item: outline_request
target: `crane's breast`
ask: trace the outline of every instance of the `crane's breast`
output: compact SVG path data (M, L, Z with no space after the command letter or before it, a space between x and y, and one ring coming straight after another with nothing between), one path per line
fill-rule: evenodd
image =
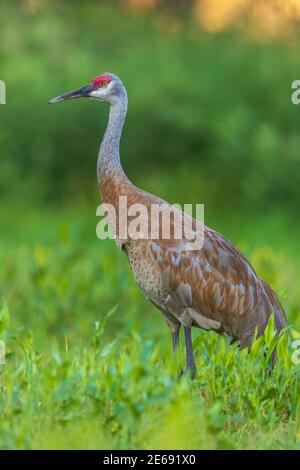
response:
M125 249L135 281L146 297L156 304L158 305L162 305L167 295L163 287L161 272L158 265L151 255L147 240L136 240L126 243Z

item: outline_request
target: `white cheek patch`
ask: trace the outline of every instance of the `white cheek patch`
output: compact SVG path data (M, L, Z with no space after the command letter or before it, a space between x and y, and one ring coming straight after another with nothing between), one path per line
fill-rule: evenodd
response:
M98 89L94 90L89 93L89 96L98 99L102 99L106 97L109 92L112 86L113 82L111 82L105 87L99 87Z
M89 95L91 97L96 98L100 98L104 95L100 92L98 91L100 90L94 90L90 92Z

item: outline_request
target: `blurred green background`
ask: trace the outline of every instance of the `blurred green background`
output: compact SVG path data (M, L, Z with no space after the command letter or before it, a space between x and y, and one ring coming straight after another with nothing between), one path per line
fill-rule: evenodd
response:
M144 300L132 281L125 258L110 241L97 241L95 233L97 221L95 214L99 199L96 178L97 151L106 125L108 109L106 105L84 100L48 107L48 99L87 83L98 74L109 70L120 76L128 88L129 108L121 149L123 166L130 179L138 186L175 203L205 203L205 222L236 243L252 261L256 269L279 293L294 331L300 331L299 257L300 135L300 107L291 104L291 83L299 77L299 1L289 2L290 9L280 9L281 2L237 2L128 0L116 1L2 0L0 6L0 77L7 85L7 105L0 105L0 302L4 304L2 317L10 316L10 324L0 330L8 345L12 369L16 375L0 382L5 398L1 409L7 419L0 437L1 447L45 447L51 439L35 442L30 417L40 408L38 395L30 401L32 382L41 380L37 370L26 379L29 365L51 350L57 367L68 367L57 359L67 343L88 348L95 323L117 303L117 311L105 327L105 339L130 338L134 342L150 340L161 349L158 355L171 362L169 334L160 315ZM56 410L57 387L73 373L71 368L52 382L46 380L40 394L53 387L54 402L48 403L47 415L53 414L55 424L73 419ZM213 440L215 421L222 412L222 404L207 419L207 436L204 432L202 447L235 447L236 440ZM123 415L112 419L111 446L146 446L145 441L135 441L128 430L119 437ZM286 418L293 428L289 437L268 440L270 446L293 446L298 430L296 397ZM253 443L247 415L229 407L226 413L232 414L242 428L240 445L251 447ZM220 343L226 356L227 350L222 338L209 342L211 354ZM282 409L272 422L274 426L283 419ZM28 405L25 418L21 419L24 401ZM131 419L143 412L143 408L133 412ZM217 393L215 387L211 395L213 404ZM80 446L75 439L66 446ZM230 425L221 421L220 430ZM139 362L140 356L127 360ZM203 334L203 343L211 336Z
M238 33L209 34L201 30L191 8L157 8L145 13L124 8L126 3L99 1L79 2L34 0L1 3L1 79L7 82L7 106L1 106L1 199L28 202L28 206L65 201L75 205L77 199L90 203L95 195L95 161L98 145L106 125L107 109L97 103L83 101L52 108L47 105L48 100L60 93L86 83L103 71L113 71L122 77L128 89L130 104L122 148L124 166L134 181L173 199L201 200L210 205L234 212L241 210L241 204L248 213L273 209L283 212L296 213L299 199L299 109L291 104L291 82L298 77L298 43L295 38L284 41L252 41Z

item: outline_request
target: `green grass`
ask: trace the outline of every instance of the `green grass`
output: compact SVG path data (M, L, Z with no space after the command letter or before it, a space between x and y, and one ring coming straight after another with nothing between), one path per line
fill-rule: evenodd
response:
M241 353L223 337L197 330L193 334L198 374L193 382L186 377L178 380L177 371L184 360L183 350L179 355L177 364L172 360L171 337L162 317L140 294L131 277L125 256L117 250L112 241L97 241L95 235L96 220L93 212L62 210L24 213L12 224L14 210L1 221L0 270L0 338L7 343L7 361L0 370L0 448L95 448L220 449L259 448L300 448L299 393L300 368L292 363L292 341L300 331L298 310L299 298L283 294L287 283L296 285L296 275L291 267L297 263L283 248L280 256L260 233L260 242L255 241L258 232L249 230L237 242L247 250L256 267L283 295L291 326L288 334L281 337L278 344L279 362L272 376L267 378L265 372L267 365L262 353L263 347L261 340L256 343L251 354ZM269 332L263 341L270 346L273 342ZM248 251L244 239L253 246Z

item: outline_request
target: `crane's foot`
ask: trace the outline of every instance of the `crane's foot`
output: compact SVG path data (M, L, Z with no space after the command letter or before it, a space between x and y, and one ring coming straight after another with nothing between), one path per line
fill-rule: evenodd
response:
M190 368L186 367L185 369L181 369L179 373L179 378L184 377L182 376L187 376L191 378L191 380L194 380L196 375L197 370L196 367L192 368Z

